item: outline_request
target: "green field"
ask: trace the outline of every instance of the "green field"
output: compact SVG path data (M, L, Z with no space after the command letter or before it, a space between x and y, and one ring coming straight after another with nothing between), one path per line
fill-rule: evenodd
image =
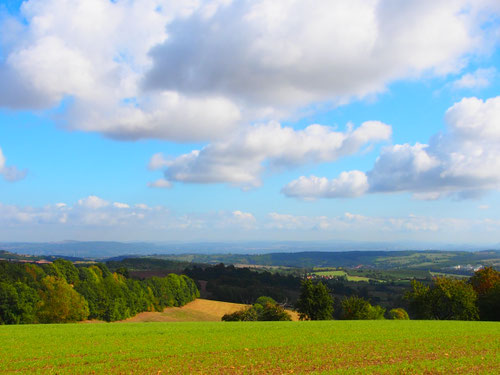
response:
M0 373L79 374L166 374L205 373L209 374L234 373L280 374L289 373L351 373L355 374L378 373L479 374L496 374L500 368L500 324L487 322L419 321L317 321L313 322L254 322L150 323L73 324L61 325L0 326Z
M352 281L356 282L361 281L366 282L370 281L370 278L362 276L353 276L346 273L348 272L341 270L328 270L324 271L317 271L313 272L313 274L319 276L334 277L345 276L347 279L347 281ZM376 280L374 281L378 281L380 280Z

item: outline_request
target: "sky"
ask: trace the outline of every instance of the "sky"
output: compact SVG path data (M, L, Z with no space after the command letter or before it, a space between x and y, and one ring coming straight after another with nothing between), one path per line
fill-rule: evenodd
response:
M313 0L209 0L28 0L0 0L0 241L114 240L119 241L377 241L500 244L500 3L496 0Z

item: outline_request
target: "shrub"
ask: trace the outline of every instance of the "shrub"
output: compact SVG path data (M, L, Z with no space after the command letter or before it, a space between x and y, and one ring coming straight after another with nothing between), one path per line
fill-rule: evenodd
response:
M389 311L389 318L393 320L409 320L409 316L407 312L402 308L396 308Z
M235 312L231 314L227 314L222 317L222 321L290 321L291 317L282 306L278 305L272 298L263 296L258 298L254 305Z
M360 297L354 296L346 298L341 303L343 311L342 318L346 320L379 320L384 319L385 309L380 306L373 306L366 300Z

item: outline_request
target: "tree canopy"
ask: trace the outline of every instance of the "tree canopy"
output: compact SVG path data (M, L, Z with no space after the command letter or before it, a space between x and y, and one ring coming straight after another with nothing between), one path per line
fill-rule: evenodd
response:
M323 283L319 282L315 283L308 279L301 282L300 296L296 304L296 307L301 320L327 320L332 319L334 310L333 305L333 300L327 287Z

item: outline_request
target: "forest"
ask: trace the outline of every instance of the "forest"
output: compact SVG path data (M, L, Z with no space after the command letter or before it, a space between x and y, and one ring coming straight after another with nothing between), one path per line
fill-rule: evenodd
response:
M181 306L193 300L199 296L198 288L192 279L184 275L170 274L164 277L154 277L144 280L131 279L125 267L111 272L106 265L100 263L77 267L72 262L62 259L57 259L53 263L39 264L0 261L0 324L55 323L75 322L90 319L109 321L122 320L144 311L160 311L169 306Z

